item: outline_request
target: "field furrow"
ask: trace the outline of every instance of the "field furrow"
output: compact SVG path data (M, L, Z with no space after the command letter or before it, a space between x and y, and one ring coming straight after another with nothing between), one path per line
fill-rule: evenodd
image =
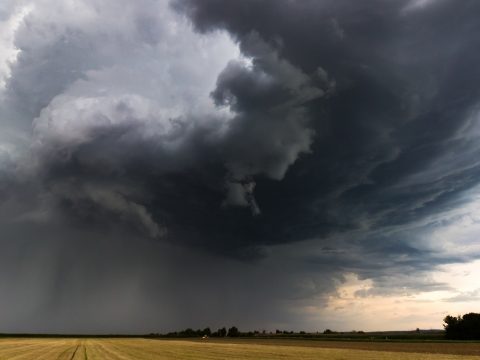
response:
M375 351L375 344L370 344L369 350L346 348L344 343L330 343L323 347L318 343L312 342L296 343L285 340L267 344L260 344L249 340L233 342L222 341L155 340L134 338L118 339L101 339L89 338L87 339L22 339L0 340L0 360L227 360L345 360L349 359L370 360L480 360L480 356L455 354L456 350L459 354L467 348L474 353L480 345L472 343L467 345L459 343L445 344L453 354L443 354L423 352L408 352L409 343L398 344L397 348L402 348L406 351ZM414 349L420 349L417 343Z

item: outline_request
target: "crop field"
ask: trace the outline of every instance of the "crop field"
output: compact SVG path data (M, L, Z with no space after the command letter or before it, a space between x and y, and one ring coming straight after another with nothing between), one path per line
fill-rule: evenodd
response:
M50 359L69 360L156 360L175 360L180 359L203 360L231 359L236 360L245 359L266 360L287 359L314 360L358 359L373 360L381 359L420 360L475 359L480 360L480 343L438 343L431 347L426 343L374 343L366 344L343 342L331 342L276 340L270 341L243 340L229 341L218 340L214 341L162 340L131 338L121 339L95 338L79 339L47 339L27 338L11 339L0 339L0 360L46 360Z

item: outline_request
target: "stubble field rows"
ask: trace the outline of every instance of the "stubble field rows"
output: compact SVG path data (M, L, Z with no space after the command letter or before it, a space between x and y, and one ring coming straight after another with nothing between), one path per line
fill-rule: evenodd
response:
M479 344L445 344L445 354L423 352L411 352L408 344L392 347L391 351L385 351L388 347L379 346L379 351L375 350L375 344L369 349L348 348L342 343L323 344L315 342L289 342L288 340L260 343L253 341L236 341L230 342L206 341L202 342L180 340L176 341L141 339L23 339L0 339L0 360L142 360L218 360L222 359L243 360L280 360L344 360L348 359L371 360L434 360L464 360L473 359L480 360L480 356L474 355L480 348ZM457 355L466 353L471 355Z

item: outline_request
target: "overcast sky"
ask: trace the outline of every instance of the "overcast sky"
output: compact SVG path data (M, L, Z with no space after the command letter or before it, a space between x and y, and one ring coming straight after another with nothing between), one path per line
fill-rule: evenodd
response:
M1 0L0 5L0 332L138 333L236 325L241 329L369 330L441 328L444 315L476 311L480 305L480 42L480 2L473 0L241 0Z

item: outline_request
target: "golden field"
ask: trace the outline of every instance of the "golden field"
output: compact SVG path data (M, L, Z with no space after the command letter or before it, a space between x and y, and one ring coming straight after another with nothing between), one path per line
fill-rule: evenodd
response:
M22 338L16 339L6 338L0 340L0 360L46 360L50 359L69 360L175 360L180 359L203 360L231 359L236 360L245 359L266 360L287 359L306 360L338 360L354 359L377 360L384 359L415 360L480 359L480 344L476 343L380 343L303 341L303 340L212 340L197 341L181 340L159 340L134 338L116 339L100 338L72 339Z

